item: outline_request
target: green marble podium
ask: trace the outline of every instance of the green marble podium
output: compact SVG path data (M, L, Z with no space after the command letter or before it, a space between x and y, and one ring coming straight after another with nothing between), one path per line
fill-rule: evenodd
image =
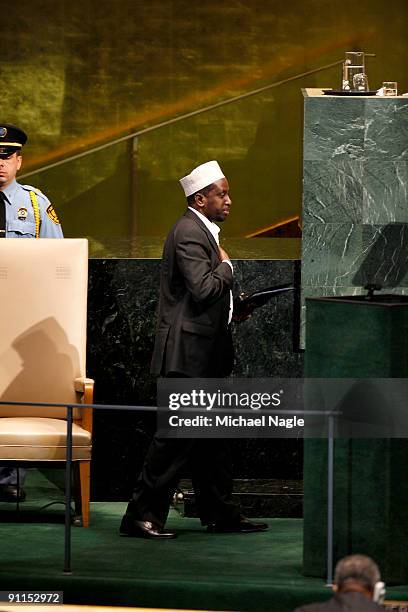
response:
M365 293L364 284L378 284L384 288L383 293L408 295L408 140L408 100L404 98L347 97L323 96L320 90L305 90L303 231L302 248L302 294L306 299L305 376L320 378L371 378L408 377L408 307L406 303L368 302L332 296L357 296ZM349 553L364 553L373 557L379 564L386 582L408 583L408 483L405 475L408 462L408 440L358 440L335 440L334 537L334 561ZM326 577L327 441L306 439L304 470L304 574Z
M361 273L368 252L374 248L391 252L395 246L403 258L408 251L408 137L408 98L400 96L388 98L370 97L339 97L322 95L321 90L307 88L304 92L303 208L302 263L302 289L304 297L361 294L366 280ZM377 271L381 277L373 280L378 282L388 275L387 292L408 293L408 274L407 265ZM388 264L392 267L392 258L388 257Z

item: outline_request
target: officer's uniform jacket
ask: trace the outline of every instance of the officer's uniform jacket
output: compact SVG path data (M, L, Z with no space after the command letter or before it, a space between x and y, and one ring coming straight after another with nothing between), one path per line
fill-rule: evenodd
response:
M5 206L6 210L6 238L34 238L37 236L41 238L63 238L63 234L61 226L57 216L48 198L40 190L28 185L22 185L15 180L2 191L6 198ZM36 224L35 201L38 205L39 217Z

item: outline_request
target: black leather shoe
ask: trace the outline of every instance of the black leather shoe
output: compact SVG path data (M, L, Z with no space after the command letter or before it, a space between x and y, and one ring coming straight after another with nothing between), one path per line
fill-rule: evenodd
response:
M122 519L121 525L119 530L121 535L151 539L169 539L176 538L176 534L172 532L165 532L153 523L149 521L140 521L127 514L126 513Z
M19 490L16 485L0 485L0 501L5 502L12 502L10 503L22 502L25 500L26 496L25 490L20 487Z
M264 531L268 529L268 525L265 523L257 523L249 521L246 517L242 517L236 521L226 522L221 522L221 521L211 524L207 525L207 532L212 533L252 533Z

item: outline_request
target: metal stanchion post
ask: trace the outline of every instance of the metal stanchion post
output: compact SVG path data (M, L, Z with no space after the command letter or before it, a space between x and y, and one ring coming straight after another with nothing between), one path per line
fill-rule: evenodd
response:
M20 519L20 514L19 512L20 508L20 486L21 488L20 481L20 473L19 468L17 465L16 472L16 479L17 493L16 510L18 519Z
M64 557L64 567L63 574L72 574L71 565L71 485L72 451L72 436L73 414L73 406L67 406L67 423L66 446L66 459L65 482L65 528Z
M333 528L334 506L334 416L329 413L328 420L328 475L327 498L327 586L331 586L333 583Z

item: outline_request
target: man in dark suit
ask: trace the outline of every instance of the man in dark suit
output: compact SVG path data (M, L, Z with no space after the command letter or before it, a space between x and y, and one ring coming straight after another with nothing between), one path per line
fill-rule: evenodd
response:
M221 377L230 375L233 365L233 349L231 336L233 267L227 253L219 244L219 228L214 222L223 222L230 213L231 202L228 182L216 161L211 161L197 167L180 181L187 198L188 209L172 228L166 240L162 261L158 322L151 370L154 374L169 377ZM268 525L251 522L241 515L238 508L232 501L232 466L226 441L217 439L161 439L156 435L151 444L141 473L120 528L120 534L154 539L175 537L174 533L163 531L172 497L185 464L190 463L199 517L211 533L238 532L236 533L264 531Z
M333 590L336 595L326 602L314 603L296 608L295 612L339 612L343 610L350 612L376 612L384 609L376 601L381 601L384 594L384 585L380 580L380 574L377 564L370 558L363 555L351 555L340 560L336 566Z

